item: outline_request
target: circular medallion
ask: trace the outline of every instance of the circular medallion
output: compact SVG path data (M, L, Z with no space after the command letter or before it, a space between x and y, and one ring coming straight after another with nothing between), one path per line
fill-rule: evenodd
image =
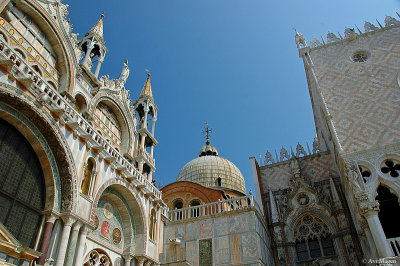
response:
M111 219L113 216L113 208L111 204L109 203L105 203L103 207L103 211L104 215L107 219Z
M303 206L308 204L309 202L309 197L304 193L300 193L297 199L297 200L299 204L299 205L303 205Z
M113 231L112 235L113 239L113 241L115 244L119 244L121 241L122 235L121 231L117 228L116 227Z
M97 215L95 215L94 218L94 223L95 227L94 230L96 230L98 228L99 224L99 220Z

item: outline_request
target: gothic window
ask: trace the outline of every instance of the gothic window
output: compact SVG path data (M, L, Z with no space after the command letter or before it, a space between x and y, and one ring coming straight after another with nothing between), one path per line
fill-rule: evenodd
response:
M324 222L320 218L309 215L306 215L297 223L295 231L296 249L297 253L298 261L303 261L323 257L331 256L335 254L332 239L330 238L330 234L329 230Z
M36 236L39 229L45 204L45 190L43 174L40 163L34 151L29 143L19 131L5 121L0 119L0 217L0 223L4 225L9 232L25 247L33 248Z
M397 162L393 160L386 160L381 168L381 172L385 174L389 175L394 178L399 177L400 169L400 164Z
M151 211L150 218L150 226L149 235L151 240L155 240L155 236L156 220L156 212L153 208Z
M101 251L96 250L92 250L88 255L86 258L84 265L85 266L107 266L112 265L109 258L106 254Z
M383 186L379 186L377 190L377 195L376 199L379 203L379 208L380 210L378 216L385 234L387 239L388 238L400 237L400 228L398 225L398 220L393 218L393 214L400 213L400 207L398 201L398 197L392 193L391 193L389 189Z
M89 194L91 187L92 182L92 178L94 174L95 166L94 160L91 158L89 158L84 168L82 180L81 185L81 190L84 195L89 195Z
M359 166L359 169L364 182L365 183L367 183L369 179L370 175L371 177L371 173L366 167L362 166Z

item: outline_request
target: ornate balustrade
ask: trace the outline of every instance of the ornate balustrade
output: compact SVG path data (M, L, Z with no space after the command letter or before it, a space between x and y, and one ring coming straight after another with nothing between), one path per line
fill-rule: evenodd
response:
M395 237L397 238L393 238L387 239L388 242L390 247L392 248L393 255L396 257L400 257L400 237Z
M48 107L50 111L57 115L62 123L69 126L78 136L86 140L89 146L100 151L100 156L111 164L115 168L119 170L125 178L133 184L139 187L146 194L154 197L157 201L161 201L162 193L150 182L126 159L101 136L89 123L86 119L82 117L74 107L45 81L33 68L0 37L0 64L8 67L9 73L9 77L16 80L24 85L32 94L36 96L37 101Z
M199 217L205 217L225 213L238 211L253 208L257 209L260 213L260 210L257 204L254 200L253 194L249 196L245 196L206 204L179 209L169 210L169 217L170 221L177 221L186 220Z

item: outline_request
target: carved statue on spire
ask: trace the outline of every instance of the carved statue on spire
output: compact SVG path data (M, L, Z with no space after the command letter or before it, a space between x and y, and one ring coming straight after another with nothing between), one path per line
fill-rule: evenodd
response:
M126 81L129 76L130 71L128 65L128 60L125 60L119 79L120 82L122 86L126 83Z

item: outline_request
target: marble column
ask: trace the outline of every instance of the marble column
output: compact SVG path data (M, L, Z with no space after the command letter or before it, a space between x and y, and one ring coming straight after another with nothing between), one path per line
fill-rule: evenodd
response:
M79 235L77 250L76 249L75 264L73 265L82 265L83 263L83 259L84 253L83 255L85 243L86 241L86 237L90 228L86 225L84 225L81 229L81 231Z
M125 266L130 266L131 264L131 260L132 258L128 255L124 256L125 265L124 263Z
M138 168L140 173L143 173L143 169L144 161L142 160L141 159L138 163Z
M45 227L44 225L44 227L42 239L39 251L42 253L37 262L38 265L43 265L45 261L47 252L48 250L51 236L55 221L56 221L56 217L54 215L50 215L46 217Z
M154 149L154 144L152 144L151 147L150 151L150 155L153 159Z
M76 251L76 246L78 238L79 231L82 225L83 224L79 221L78 221L74 223L72 227L72 233L71 233L67 251L68 256L66 258L64 264L66 266L73 266L75 253Z
M145 150L145 142L146 134L140 134L141 138L141 142L140 147L142 150Z
M101 56L98 60L98 61L94 75L96 78L97 78L99 74L100 68L104 60L103 56L102 58Z
M153 118L152 121L152 126L151 133L154 138L155 127L155 123L157 119Z
M378 212L374 211L370 211L364 214L366 218L376 247L378 252L378 255L383 258L389 257L393 256L392 251L386 239L385 234L382 227L378 216Z
M57 266L62 266L64 262L66 254L68 242L70 235L71 227L74 222L75 222L75 218L68 216L64 216L66 217L62 217L64 224L62 231L61 237L59 242L59 246L56 260L54 265Z

